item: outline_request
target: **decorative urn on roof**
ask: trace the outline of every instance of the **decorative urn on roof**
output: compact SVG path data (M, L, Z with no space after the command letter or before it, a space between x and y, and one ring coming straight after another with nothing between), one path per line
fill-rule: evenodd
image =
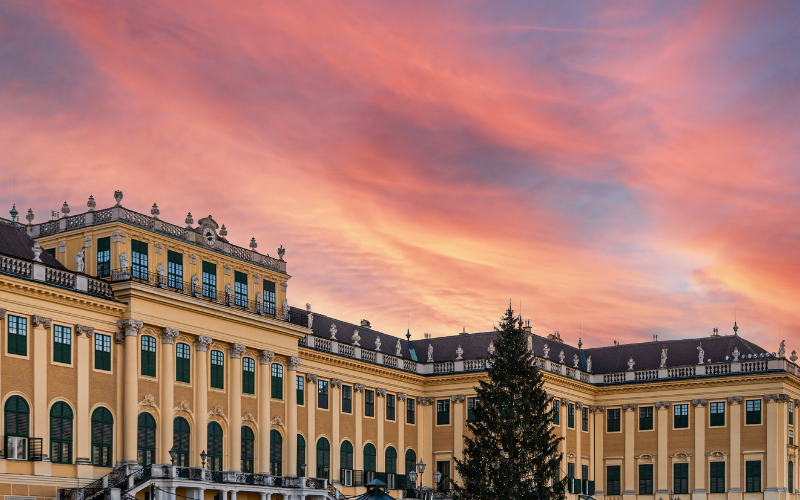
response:
M26 219L30 225L34 219L34 214L31 208L29 208L27 212Z
M151 216L152 214L153 218L158 219L159 214L160 216L160 211L156 203L154 203L151 209Z
M66 201L65 200L61 209L62 214L67 215L70 213L70 209Z
M89 211L91 212L95 211L96 205L96 203L92 195L91 194L87 202L87 206Z
M118 207L121 206L121 201L123 198L123 194L121 190L115 190L114 194L115 202L116 200L116 205L114 205Z

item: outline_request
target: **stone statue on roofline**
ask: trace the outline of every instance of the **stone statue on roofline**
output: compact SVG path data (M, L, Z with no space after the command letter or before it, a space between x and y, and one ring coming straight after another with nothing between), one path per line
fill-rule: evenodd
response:
M785 340L781 340L778 352L778 357L785 357Z
M666 366L668 354L667 353L668 350L665 345L662 348L661 355L661 359L660 368L665 368Z
M700 365L704 364L704 349L702 348L702 344L701 344L697 347L698 353L698 364Z
M76 266L77 272L82 273L84 272L85 265L84 261L85 253L85 247L83 247L78 253L76 256Z
M427 362L433 362L433 348L432 344L429 343L428 350L428 358Z
M402 351L400 339L397 340L396 349L396 356L399 357L401 356L401 351Z
M592 371L592 362L591 355L587 357L586 368L587 373L591 373Z

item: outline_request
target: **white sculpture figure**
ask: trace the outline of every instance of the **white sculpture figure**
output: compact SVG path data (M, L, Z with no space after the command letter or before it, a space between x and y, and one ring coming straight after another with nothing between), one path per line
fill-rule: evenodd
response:
M735 346L733 353L732 351L733 361L739 361L740 351L739 353L738 346L736 348Z
M433 362L433 348L432 344L429 344L428 349L428 357L427 362Z
M778 352L778 357L784 357L785 355L785 340L781 340Z
M460 345L457 347L456 352L457 355L456 360L462 360L463 350Z
M42 262L40 258L40 256L42 252L43 251L41 246L37 240L32 247L32 251L34 255L34 259L32 259L36 262Z
M360 346L359 342L361 338L359 334L357 329L355 329L352 338L353 345L356 346Z
M489 346L488 349L489 354L494 354L495 352L495 348L493 342L494 341L492 341Z
M543 357L549 359L549 351L550 349L547 343L544 343L543 347L543 351L544 355Z
M590 355L587 359L586 365L586 369L587 373L591 373L592 371L592 360Z
M529 335L527 338L527 348L529 352L532 352L533 350L532 339L532 335Z
M288 301L284 300L282 304L282 319L285 321L289 321L290 318Z
M230 306L234 306L233 305L232 297L233 289L230 283L227 283L225 289L226 304Z
M312 328L313 322L313 313L309 312L308 315L308 328Z
M336 325L332 323L329 331L330 331L331 336L330 339L332 340L336 340L336 337L337 329Z
M200 297L199 288L199 281L197 273L194 273L191 279L192 293L195 297Z
M579 360L579 358L577 354L574 354L573 359L573 366L574 368L578 368Z
M165 272L164 268L163 263L159 263L156 270L157 272L157 277L158 283L162 288L166 288L165 281Z
M381 343L380 337L376 335L375 345L375 349L376 351L380 351Z
M77 272L82 273L84 272L85 265L84 261L85 253L85 247L80 250L76 256L76 260Z
M667 359L668 355L668 350L665 345L663 345L661 353L661 357L660 368L665 368L666 366Z
M125 251L120 254L119 258L121 271L121 279L127 279L128 275L128 261L127 252Z
M564 363L565 355L563 350L561 350L559 354L559 361L562 365Z
M704 349L702 348L702 344L701 344L697 347L698 351L698 364L700 365L704 364Z
M635 363L632 357L633 356L631 356L628 362L629 370L633 370L634 368Z
M400 339L397 340L396 349L396 356L399 357L401 356L401 344Z
M263 311L262 308L263 301L261 291L258 291L256 297L256 312L261 315Z

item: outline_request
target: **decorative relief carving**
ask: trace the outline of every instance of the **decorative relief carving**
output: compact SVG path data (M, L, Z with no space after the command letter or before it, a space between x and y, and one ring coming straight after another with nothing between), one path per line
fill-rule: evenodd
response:
M723 459L727 454L720 451L716 451L708 453L705 455L707 456L718 459Z
M202 352L206 352L209 346L213 343L213 339L210 337L201 335L197 338L196 345L196 350Z
M670 404L670 402L668 401L659 401L661 402L656 402L654 405L656 409L664 409L669 408Z
M138 406L141 407L149 406L157 409L154 396L152 394L148 394L143 397L143 398L141 402L139 402Z
M301 358L292 356L288 358L287 363L287 368L290 370L296 370L297 368L301 363Z
M378 397L385 397L387 393L386 389L384 388L376 388L376 393Z
M309 382L316 384L318 381L318 377L316 374L308 373L306 375L306 380Z
M174 408L174 412L185 411L183 412L191 413L189 402L187 400L183 400L178 403L178 405Z
M6 315L7 310L5 309L1 309L0 307L0 319L4 319Z
M34 327L38 327L42 326L47 329L51 328L52 323L52 319L36 315L32 316L32 323Z
M622 410L625 411L631 410L631 411L636 409L637 405L634 403L627 403L622 405Z
M418 407L419 406L424 406L433 405L434 403L434 398L432 397L417 397L416 399Z
M582 409L584 405L582 402L577 402L576 401L575 406L577 410L582 410Z
M788 395L782 394L765 394L763 399L767 402L773 401L778 402L785 402L789 401L789 399Z
M246 411L243 415L241 419L242 422L247 422L247 421L255 423L256 421L253 412L249 411Z
M245 351L246 350L246 346L242 344L236 343L234 343L231 348L230 354L230 358L235 359L240 359L242 355Z
M330 338L332 340L337 340L336 338L337 328L335 324L336 323L332 323L329 331L331 335Z
M676 462L677 461L682 461L684 462L689 460L689 458L693 455L684 453L680 452L682 453L677 453L671 458L674 458Z
M568 398L562 398L561 401L562 406L566 407L569 403L569 402Z
M363 393L365 389L365 388L364 384L359 384L357 383L353 385L355 393L356 392Z
M462 347L459 345L456 350L456 360L460 360L462 359L463 351ZM398 341L398 346L399 344L399 339Z
M701 406L706 406L707 402L707 400L705 399L694 399L692 400L692 404L694 407Z
M590 407L590 413L600 413L604 412L605 408L603 405L593 405L591 406Z
M283 424L282 419L280 416L276 416L272 419L271 424L271 425L280 426L278 427L283 427Z
M130 319L120 320L117 323L118 328L124 331L124 336L131 336L136 337L143 326L143 322L141 321Z
M274 353L272 351L266 350L261 350L260 353L259 357L259 361L261 365L269 365L274 357Z
M341 388L342 384L342 380L340 379L331 379L331 386L337 388Z
M189 257L190 257L190 263L193 265L197 264L196 263L196 257L194 253L191 253Z
M654 458L654 456L649 454L643 454L636 458L638 458L640 462L651 463L653 462Z
M179 336L179 330L172 328L164 327L166 328L162 328L162 344L174 344L174 340Z
M633 359L632 355L627 363L627 364L629 368L627 369L630 371L634 370L635 362Z
M550 349L547 343L544 343L543 348L543 354L544 352L543 358L549 359L549 353Z
M465 400L465 395L452 395L451 398L451 402L456 403L463 403Z
M216 405L212 410L208 412L208 417L218 417L226 421L226 417L223 411L223 409L221 405Z
M733 361L738 362L739 360L740 354L740 350L739 352L738 347L737 345L734 349L734 350L732 353Z
M359 334L357 329L355 329L351 339L353 343L353 346L357 346L360 347L359 340L360 342L361 338Z
M735 403L740 404L741 404L743 400L743 396L733 396L727 398L728 404L731 405Z
M86 334L87 338L91 339L93 335L94 331L94 328L92 327L81 325L77 325L76 323L75 328L76 334L79 336L83 334Z

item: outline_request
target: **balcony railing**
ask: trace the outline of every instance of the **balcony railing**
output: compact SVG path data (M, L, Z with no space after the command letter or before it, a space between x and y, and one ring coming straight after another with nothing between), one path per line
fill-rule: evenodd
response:
M113 293L108 283L82 274L53 268L38 262L32 262L7 256L0 255L0 273L31 279L51 284L59 287L87 293L91 295L112 299Z

